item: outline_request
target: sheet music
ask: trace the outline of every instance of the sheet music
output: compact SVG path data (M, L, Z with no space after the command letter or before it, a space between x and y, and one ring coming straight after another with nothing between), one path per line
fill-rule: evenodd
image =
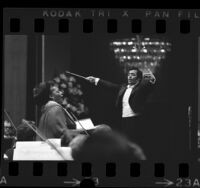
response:
M17 142L16 143L16 149L24 148L28 148L29 147L33 149L37 148L38 147L42 147L51 148L51 147L47 142L41 141L33 141L35 142L31 141L19 141ZM57 147L61 147L61 139L47 139Z
M95 127L91 119L89 118L86 119L83 119L79 120L80 124L76 121L75 120L76 125L76 129L80 130L81 129L83 128L79 125L81 124L86 130L93 129Z
M16 145L16 149L14 149L13 160L16 161L46 161L63 160L63 158L59 155L57 151L53 149L50 145L45 142L41 141L29 141L25 142L17 142ZM62 153L66 161L67 160L73 160L71 153L72 152L70 147L60 147L61 141L61 139L49 139L52 143L56 145L57 149Z

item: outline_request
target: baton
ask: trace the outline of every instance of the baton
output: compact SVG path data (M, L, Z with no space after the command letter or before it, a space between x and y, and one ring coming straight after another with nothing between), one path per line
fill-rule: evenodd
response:
M83 78L81 79L86 79L86 77L80 75L67 71L64 72L71 75L72 75L76 77Z

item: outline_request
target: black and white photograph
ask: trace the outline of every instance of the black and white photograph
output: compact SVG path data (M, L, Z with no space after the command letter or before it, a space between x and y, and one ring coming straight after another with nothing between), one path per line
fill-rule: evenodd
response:
M197 107L197 95L200 91L200 87L197 88L196 82L198 73L198 82L200 82L200 38L193 38L171 31L165 34L158 34L145 28L144 32L129 32L124 31L113 33L100 32L82 33L74 28L65 33L40 32L35 34L11 32L3 34L3 97L1 151L2 163L12 162L43 161L66 161L72 163L88 162L95 164L102 162L116 162L120 164L127 163L179 161L183 162L193 160L200 163L200 117L199 110L200 106L199 97ZM51 15L46 12L44 16L48 23L53 23ZM99 17L95 21L99 23L108 19ZM71 18L69 23L73 22L78 25L76 18ZM66 19L61 19L63 24L67 24ZM196 120L198 108L198 127ZM123 20L124 25L129 23Z
M136 160L163 159L173 159L188 156L190 148L189 129L192 96L191 92L192 88L192 67L184 67L187 60L182 49L178 50L182 46L169 38L165 39L158 36L152 36L132 35L132 37L91 37L55 36L45 35L31 38L26 36L6 35L4 39L5 55L4 64L4 119L4 138L2 142L4 149L4 158L10 160L20 160L21 156L25 160L51 160L55 159L74 160L84 160L109 159L121 156ZM70 148L62 154L56 147ZM50 150L54 142L58 144L52 151ZM48 151L53 152L52 156Z

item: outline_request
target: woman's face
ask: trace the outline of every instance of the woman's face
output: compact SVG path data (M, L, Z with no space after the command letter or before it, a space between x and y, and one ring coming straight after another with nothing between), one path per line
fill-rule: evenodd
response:
M50 97L55 101L59 103L63 101L63 96L64 92L60 90L59 89L57 86L52 86L51 89L51 96Z

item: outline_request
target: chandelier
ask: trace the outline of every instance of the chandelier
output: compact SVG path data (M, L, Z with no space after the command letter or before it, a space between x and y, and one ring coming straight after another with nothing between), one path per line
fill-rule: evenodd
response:
M162 41L158 39L145 38L138 35L134 38L127 38L123 39L115 40L111 42L110 43L111 50L113 50L115 55L115 58L119 61L120 65L124 68L125 73L126 72L128 68L133 67L133 66L138 68L145 72L147 70L151 70L154 74L156 67L158 67L159 66L162 59L165 59L166 55L167 52L171 51L171 43L163 41Z

